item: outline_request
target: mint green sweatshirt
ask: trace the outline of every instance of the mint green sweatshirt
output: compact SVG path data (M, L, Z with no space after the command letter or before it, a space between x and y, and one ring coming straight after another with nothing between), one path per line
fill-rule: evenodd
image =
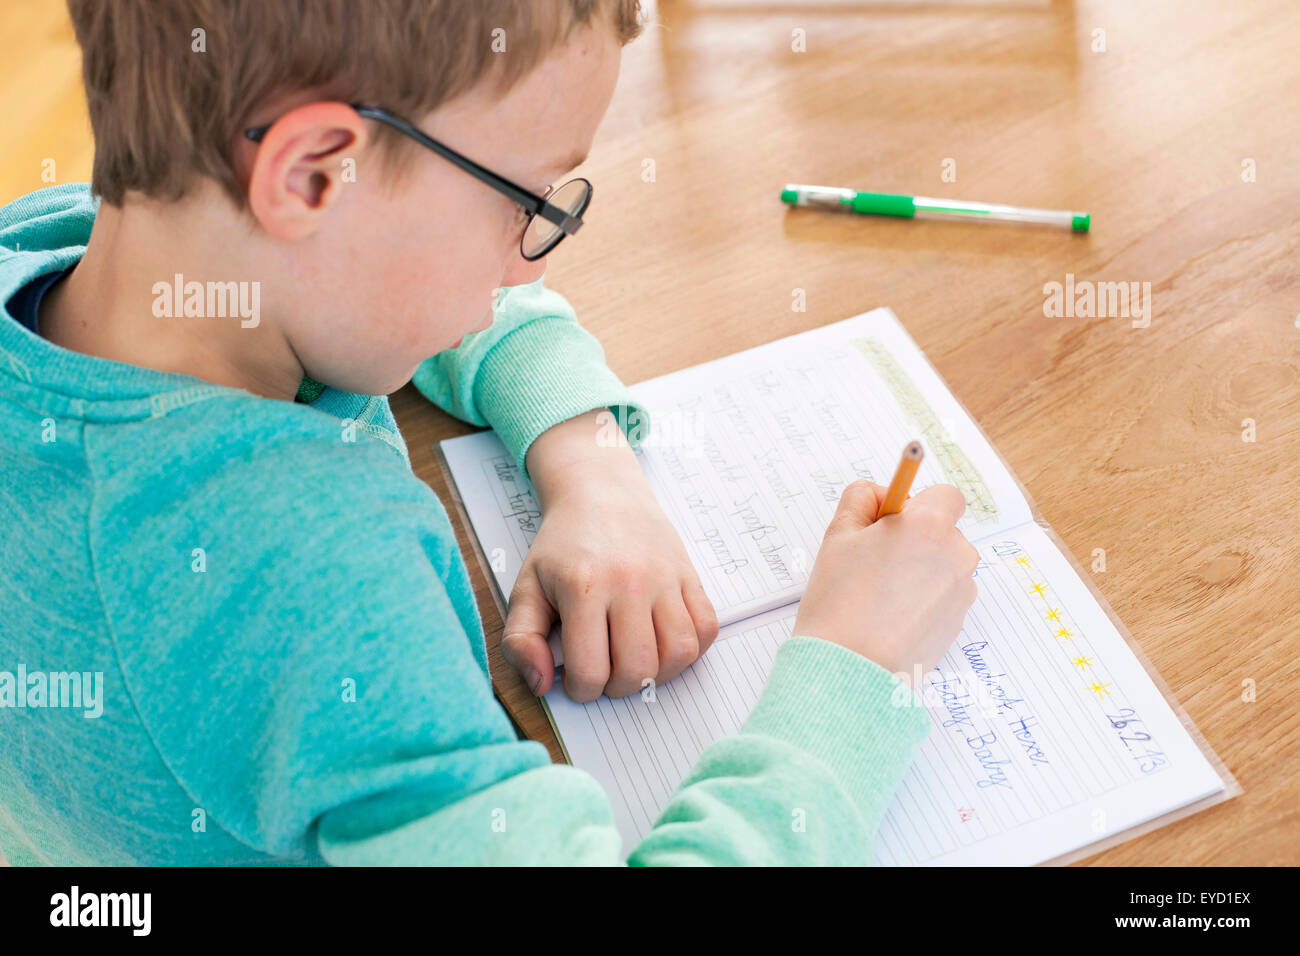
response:
M782 646L759 702L738 734L709 746L643 843L622 849L605 795L594 779L574 767L551 764L541 744L518 740L492 692L480 620L456 537L438 497L414 475L386 400L325 389L309 403L271 400L192 378L69 352L32 333L6 311L0 320L0 851L13 864L851 864L870 862L873 833L930 721L919 701L880 666L815 637L795 636ZM414 382L434 403L470 423L494 427L519 463L542 430L586 410L636 404L562 298L537 283L505 292L492 326L422 364ZM85 185L44 189L0 209L0 305L36 276L68 268L82 256L97 208Z

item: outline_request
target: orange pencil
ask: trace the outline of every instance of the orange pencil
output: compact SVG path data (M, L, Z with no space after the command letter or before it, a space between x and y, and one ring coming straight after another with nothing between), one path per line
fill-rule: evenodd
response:
M907 445L902 454L901 459L878 513L878 517L898 513L907 497L924 454L923 447L919 441L913 441Z

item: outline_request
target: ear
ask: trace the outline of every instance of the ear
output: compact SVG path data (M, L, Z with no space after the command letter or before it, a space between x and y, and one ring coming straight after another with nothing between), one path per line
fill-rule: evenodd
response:
M342 185L342 161L344 152L359 152L366 144L366 130L363 118L345 103L317 102L294 109L279 117L270 127L256 149L248 185L248 199L253 215L267 232L275 238L292 241L311 235L320 225L324 216L337 197Z

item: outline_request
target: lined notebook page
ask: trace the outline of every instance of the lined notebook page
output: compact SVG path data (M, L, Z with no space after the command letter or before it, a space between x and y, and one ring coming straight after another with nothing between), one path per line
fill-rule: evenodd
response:
M1054 858L1218 791L1223 784L1100 607L1052 542L1035 524L1015 481L893 315L882 309L634 386L632 392L650 410L651 430L638 455L654 494L679 531L724 627L710 653L648 702L639 697L575 705L557 687L546 700L572 762L595 775L608 792L628 850L646 830L707 743L737 730L760 692L777 648L787 635L820 539L844 485L858 477L888 483L905 442L920 436L928 451L913 490L948 481L963 490L968 506L960 527L982 549L978 598L953 649L924 680L933 726L877 835L876 857L886 864L1026 864ZM442 442L443 452L502 596L508 595L541 520L531 487L491 431Z
M878 310L633 386L631 392L649 409L650 429L637 455L655 496L677 529L723 624L793 602L801 596L820 541L845 485L860 477L888 485L905 444L920 437L928 450L913 486L915 492L936 483L954 483L965 495L968 508L959 525L971 540L1030 521L1029 508L1010 474L890 311ZM530 485L492 432L484 432L442 442L444 454L503 597L508 596L525 554L539 526L541 517Z
M932 726L879 828L874 849L877 862L887 865L1026 865L1042 862L1110 836L1223 789L1222 782L1099 605L1049 538L1036 525L1027 524L982 541L978 597L957 640L939 665L922 678ZM727 627L709 653L675 680L655 689L653 701L640 696L575 705L557 688L545 698L572 763L595 776L609 795L626 852L649 830L669 796L710 742L738 731L761 690L778 647L791 633L795 608L788 606Z

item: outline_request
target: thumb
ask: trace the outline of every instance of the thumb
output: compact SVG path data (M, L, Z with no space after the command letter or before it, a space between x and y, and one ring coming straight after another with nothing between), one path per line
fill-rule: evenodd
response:
M501 643L502 656L519 673L534 696L542 696L550 690L554 680L555 664L547 639L557 614L546 597L536 576L526 567L515 585L510 600Z
M883 503L887 490L884 486L865 480L856 480L847 485L842 493L835 512L827 528L827 534L844 530L861 529L873 523L876 519L879 508Z

